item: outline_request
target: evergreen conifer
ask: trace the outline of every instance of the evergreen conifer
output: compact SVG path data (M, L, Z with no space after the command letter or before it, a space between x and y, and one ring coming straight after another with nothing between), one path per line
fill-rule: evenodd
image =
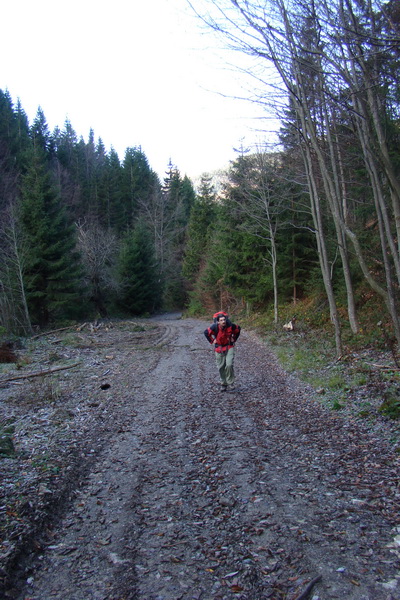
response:
M123 240L119 260L118 275L119 273L120 291L118 301L121 308L131 314L139 315L146 313L151 313L157 308L160 295L154 249L151 237L143 222L139 221L133 230L127 232Z
M75 249L74 227L68 221L65 211L60 202L59 197L44 163L42 153L36 149L33 149L30 165L22 180L20 210L20 222L23 235L24 269L24 280L28 305L32 322L44 327L57 318L63 318L74 315L76 309L77 285L79 276L78 255Z

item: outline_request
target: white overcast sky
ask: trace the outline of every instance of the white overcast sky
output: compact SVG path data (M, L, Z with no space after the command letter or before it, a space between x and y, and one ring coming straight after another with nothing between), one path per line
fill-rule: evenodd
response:
M229 96L243 94L243 76L226 66L240 59L239 55L228 57L218 46L218 42L192 13L185 0L70 0L66 3L55 0L20 0L3 3L0 51L3 58L0 73L0 89L8 89L14 101L19 98L31 124L38 107L42 107L51 131L56 126L63 127L67 117L77 134L87 140L90 128L94 130L96 140L101 137L107 149L113 146L122 160L127 147L141 146L154 170L163 178L170 159L182 174L194 178L205 172L225 167L237 155L233 149L263 143L264 135L259 133L261 109L247 102L234 99Z

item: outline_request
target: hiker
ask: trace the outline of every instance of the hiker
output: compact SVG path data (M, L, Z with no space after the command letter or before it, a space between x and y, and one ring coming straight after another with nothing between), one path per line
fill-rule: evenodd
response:
M219 312L214 315L214 322L203 332L210 344L214 344L216 362L220 377L221 391L235 391L234 361L235 351L234 345L240 334L241 328L229 320L228 315L224 312Z

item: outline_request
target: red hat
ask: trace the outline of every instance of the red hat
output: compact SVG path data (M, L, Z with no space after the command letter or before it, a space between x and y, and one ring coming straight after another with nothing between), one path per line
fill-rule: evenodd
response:
M227 313L223 311L219 311L213 315L213 319L216 320L217 320L221 317L223 317L227 318L228 316L228 314Z

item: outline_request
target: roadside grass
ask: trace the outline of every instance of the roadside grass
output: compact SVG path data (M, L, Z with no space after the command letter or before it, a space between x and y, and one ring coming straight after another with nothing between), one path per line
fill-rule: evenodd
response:
M396 366L392 348L387 343L387 334L380 329L377 319L365 314L360 315L362 324L359 333L354 334L344 326L342 334L344 351L339 360L336 355L334 332L324 306L318 308L310 304L296 306L296 321L294 331L284 331L283 326L293 315L287 307L281 309L282 319L275 325L271 314L258 314L242 320L243 326L257 331L276 357L283 368L311 386L319 396L322 402L333 410L346 410L358 417L373 420L382 417L400 421L400 372Z
M326 340L316 338L306 340L300 335L295 333L269 336L266 332L265 340L283 368L288 372L293 373L316 390L321 397L323 402L335 410L339 410L344 407L346 392L349 388L349 378L344 366L332 359L332 349Z

